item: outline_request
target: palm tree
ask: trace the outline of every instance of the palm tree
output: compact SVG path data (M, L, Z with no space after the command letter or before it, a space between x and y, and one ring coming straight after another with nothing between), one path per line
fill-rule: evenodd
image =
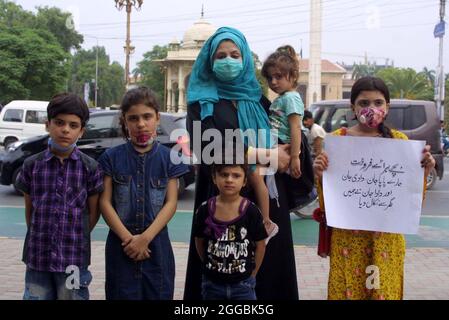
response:
M436 73L435 70L431 70L424 66L423 71L419 72L422 73L428 80L430 85L433 86L434 86L435 82L435 77Z
M395 98L419 100L433 100L433 86L429 84L428 78L422 73L418 73L414 70L410 68L405 69L399 68L387 68L378 72L377 75L384 80L389 88L391 98Z
M353 67L352 78L355 80L359 79L366 76L373 76L378 72L379 68L376 64L373 64L370 63L366 64L354 64Z

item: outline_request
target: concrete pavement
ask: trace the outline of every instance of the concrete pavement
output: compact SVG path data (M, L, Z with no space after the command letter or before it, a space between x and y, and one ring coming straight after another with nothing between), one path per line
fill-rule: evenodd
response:
M449 248L433 248L415 247L407 249L406 253L405 268L404 298L408 300L422 299L449 300ZM328 259L322 259L316 255L316 247L295 245L295 249L297 276L298 274L300 300L319 300L326 299L327 289ZM22 239L0 238L0 300L14 300L22 298L24 282L25 265L20 261L23 243ZM100 300L104 299L104 241L92 241L92 264L90 269L93 276L93 280L90 286L91 299ZM188 244L174 241L173 246L175 254L176 263L175 300L182 300L188 251Z

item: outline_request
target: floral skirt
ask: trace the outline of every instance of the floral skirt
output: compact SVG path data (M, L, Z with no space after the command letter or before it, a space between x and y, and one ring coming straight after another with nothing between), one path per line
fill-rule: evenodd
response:
M358 300L380 299L399 300L403 298L403 276L405 252L405 239L403 235L399 234L365 231L348 230L333 228L331 237L330 266L328 289L328 300L341 300L345 299Z

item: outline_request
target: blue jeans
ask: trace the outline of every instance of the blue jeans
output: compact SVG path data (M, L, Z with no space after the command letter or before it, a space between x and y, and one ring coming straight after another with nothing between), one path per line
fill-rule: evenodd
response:
M76 289L78 283L72 281L75 274L68 274L61 272L50 272L38 271L28 268L27 267L25 278L25 291L23 297L24 300L89 300L89 295L88 286L92 279L91 273L86 269L79 270L79 288Z
M236 283L226 284L221 284L215 283L203 276L202 285L202 296L204 300L257 300L255 291L256 281L255 277L251 276L248 278Z

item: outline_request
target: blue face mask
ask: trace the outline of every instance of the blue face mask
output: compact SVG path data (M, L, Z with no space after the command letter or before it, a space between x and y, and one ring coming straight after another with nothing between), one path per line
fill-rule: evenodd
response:
M72 145L71 145L67 147L63 147L58 144L51 138L49 138L48 143L49 146L53 149L59 152L60 152L64 153L69 151L75 147L77 142L76 140Z
M243 69L243 65L242 61L229 57L227 57L222 59L218 59L214 61L213 70L214 74L219 80L227 82L227 81L231 81L237 78Z

